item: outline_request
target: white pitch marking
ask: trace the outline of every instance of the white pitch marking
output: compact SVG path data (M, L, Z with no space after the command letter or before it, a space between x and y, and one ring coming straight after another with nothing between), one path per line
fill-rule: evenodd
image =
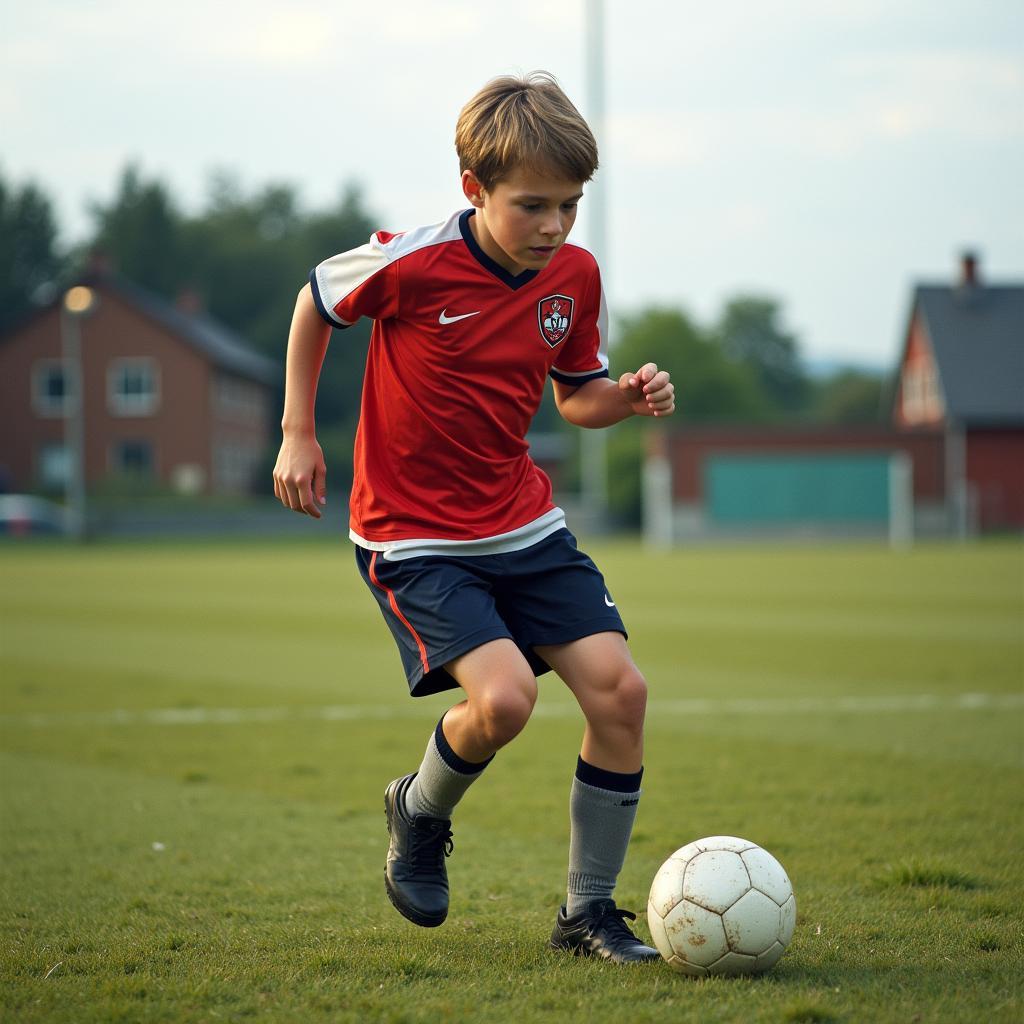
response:
M253 724L287 721L355 721L437 717L435 706L329 705L252 708L175 708L55 713L36 713L0 716L0 725L39 727L68 726ZM823 698L819 697L651 700L648 704L648 716L843 714L883 714L937 711L973 711L1016 710L1024 708L1024 694L963 693L954 695L882 695ZM576 703L562 701L537 705L533 713L542 717L571 717L579 714Z

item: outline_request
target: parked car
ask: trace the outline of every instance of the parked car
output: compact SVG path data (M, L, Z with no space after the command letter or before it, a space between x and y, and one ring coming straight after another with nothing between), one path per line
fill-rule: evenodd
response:
M66 514L64 507L56 503L37 496L21 494L0 494L0 534L20 536L39 534L59 534L65 532Z

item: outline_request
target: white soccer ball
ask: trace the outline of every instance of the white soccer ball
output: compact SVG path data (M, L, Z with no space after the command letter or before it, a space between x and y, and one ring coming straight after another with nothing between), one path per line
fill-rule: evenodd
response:
M665 960L676 970L694 976L755 973L767 970L779 960L793 936L796 917L796 903L791 881L777 859L754 843L737 837L717 836L694 841L676 851L661 867L653 880L648 903L648 923L655 945Z

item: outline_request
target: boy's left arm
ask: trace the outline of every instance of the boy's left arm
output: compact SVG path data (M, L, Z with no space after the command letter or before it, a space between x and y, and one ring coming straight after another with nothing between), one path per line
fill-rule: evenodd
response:
M553 379L554 395L559 414L569 422L581 427L596 428L609 426L633 415L664 417L674 412L674 387L667 371L661 370L653 363L649 363L630 373L623 373L616 383L606 377L590 380L577 388Z

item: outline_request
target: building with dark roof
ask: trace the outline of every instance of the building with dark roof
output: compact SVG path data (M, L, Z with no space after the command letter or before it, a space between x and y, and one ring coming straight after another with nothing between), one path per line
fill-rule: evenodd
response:
M942 431L944 435L949 497L961 529L998 530L1024 528L1024 283L988 283L982 279L975 253L964 254L958 280L951 284L920 284L914 289L894 391L893 421L901 429L909 431Z
M88 313L74 317L75 349L80 349L83 380L81 414L84 482L92 487L110 478L135 477L181 492L205 494L245 493L252 488L254 473L266 455L282 368L254 351L242 338L198 309L186 296L178 306L110 272L92 272L78 283L89 288L94 300ZM78 420L73 351L61 296L0 337L0 491L62 491L71 472L70 423Z
M915 287L892 391L894 399L889 422L859 426L671 426L652 435L645 467L644 492L645 535L654 543L743 535L888 536L897 545L915 537L962 537L984 532L1024 530L1024 284L983 282L975 255L964 256L957 281Z

